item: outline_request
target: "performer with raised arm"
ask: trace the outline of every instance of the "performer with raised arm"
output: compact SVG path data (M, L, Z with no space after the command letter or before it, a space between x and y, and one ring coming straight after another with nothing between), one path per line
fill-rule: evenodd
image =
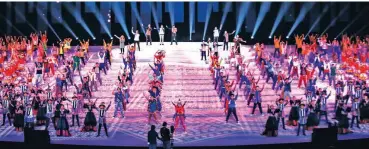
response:
M240 54L241 53L240 51L240 47L241 43L240 45L241 42L246 43L246 41L244 41L241 37L240 39L239 35L236 35L234 39L233 38L234 44L234 50L235 48L237 52L235 53Z
M183 127L184 131L186 132L185 118L186 118L185 114L185 110L184 107L187 102L186 100L182 105L182 103L180 99L179 99L177 103L178 104L176 104L172 102L173 106L174 104L175 109L175 113L173 117L173 118L175 121L175 127L174 125L175 131L178 127L179 124L180 122Z
M140 52L140 35L139 30L136 30L134 33L133 26L131 30L131 31L134 36L134 43L136 46L136 43Z
M124 54L125 40L125 39L124 35L122 35L119 37L115 35L114 35L119 41L120 45L119 46L121 51L120 54Z
M227 112L226 123L228 123L229 116L232 114L233 114L235 118L237 123L239 123L239 122L236 111L236 101L238 97L238 90L235 96L234 93L232 93L230 92L227 98L228 98L228 103L225 103L229 105L227 106L228 108Z
M86 115L84 121L84 126L81 131L84 132L92 131L96 132L96 127L97 123L95 115L93 111L93 109L96 109L96 101L99 99L97 99L93 102L89 99L88 103L86 104L84 104L84 108L88 109L87 110Z
M59 110L55 112L55 115L59 115L60 117L57 122L57 125L56 134L58 137L62 136L67 137L71 136L70 132L69 131L69 127L67 119L67 114L69 114L69 110L67 109L65 109L64 105L61 105Z
M224 38L224 42L223 51L227 50L228 51L229 36L230 35L234 34L236 32L234 31L231 33L226 32L228 31L224 31L224 35L223 33Z
M114 118L117 117L118 110L119 112L120 110L120 114L121 118L124 118L124 109L123 107L125 103L124 102L123 93L120 87L117 87L116 90L115 89L112 93L113 96L114 94L115 99L114 97L115 101L115 105L114 116L113 116Z
M260 90L259 86L256 86L255 92L254 95L254 105L252 111L252 116L254 113L257 105L258 107L261 115L262 114L263 116L261 101L262 103L261 93L263 90L265 86L265 84L263 84L263 86Z
M143 93L144 97L148 100L149 104L148 102L148 108L147 110L149 114L148 121L148 125L150 125L151 120L152 116L157 124L159 123L156 115L158 110L157 101L158 100L154 99L156 98L150 95L146 95L145 93Z
M278 39L275 35L274 38L274 46L275 48L273 56L276 57L276 53L278 57L281 55L280 48L280 42L281 44L280 40L281 42L281 36L278 37Z
M146 34L145 32L146 36L146 44L147 46L149 41L151 46L152 44L152 40L151 35L152 29L150 24L147 24L149 25L145 28L146 30ZM142 23L142 28L144 26ZM155 27L154 29L156 29Z
M101 128L103 125L105 132L106 136L109 137L108 135L108 131L106 123L106 114L111 105L111 100L109 104L107 107L106 107L104 102L103 102L99 105L98 109L96 109L99 113L99 120L98 135L95 137L99 137L100 135Z
M266 123L265 128L265 129L261 135L264 135L270 137L276 137L278 134L278 121L276 117L276 114L280 113L280 109L277 109L273 106L275 105L268 105L268 109L267 112L269 115L269 116Z
M172 28L168 28L168 26L165 27L169 29L170 29L172 34L171 39L171 46L174 40L177 46L178 45L176 37L178 29L177 31L177 29L173 23Z

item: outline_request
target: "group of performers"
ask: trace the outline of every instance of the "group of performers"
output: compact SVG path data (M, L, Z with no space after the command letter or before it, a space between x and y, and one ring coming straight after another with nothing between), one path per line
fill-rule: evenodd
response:
M305 130L311 130L320 125L322 115L327 123L338 123L338 132L344 134L353 132L348 128L360 129L360 125L369 122L369 83L366 82L369 71L368 47L369 37L363 39L359 37L355 38L343 35L341 40L328 41L328 35L308 35L309 42L303 40L306 35L295 35L296 48L288 48L288 43L282 41L281 37L274 37L274 52L268 52L263 43L258 43L253 46L255 53L254 61L261 74L256 77L255 71L249 68L250 61L245 60L241 52L241 44L246 42L237 35L234 39L227 58L221 59L218 52L219 29L215 28L213 41L203 42L201 46L201 52L202 58L209 58L210 71L214 86L224 107L227 123L232 113L237 123L239 122L236 110L239 90L243 93L248 106L253 101L252 114L258 107L260 114L264 115L262 107L262 93L266 84L270 84L273 91L280 97L273 103L268 105L268 118L262 135L277 136L280 121L282 124L282 128L286 130L285 123L290 126L297 126L297 134L305 135ZM47 129L51 123L59 136L72 136L68 128L76 126L80 126L79 119L80 114L85 112L86 116L81 131L98 131L98 137L103 126L107 137L106 111L111 107L111 102L106 105L103 101L99 106L95 106L98 99L93 101L93 92L98 90L98 84L102 85L101 73L107 74L112 64L112 42L104 42L104 48L98 54L98 61L94 67L85 74L81 74L81 68L87 63L89 54L89 40L78 41L80 45L72 48L71 43L73 39L67 38L55 45L48 47L47 33L32 33L29 38L9 36L0 39L1 61L0 109L4 126L6 121L18 131L22 131L24 127L32 128L36 125L45 125ZM133 84L136 61L135 50L139 48L139 31L132 32L135 36L133 44L125 45L125 39L123 35L118 37L124 66L119 69L118 82L113 91L115 107L114 118L120 113L120 117L124 118L124 112L129 101L130 95L129 87ZM165 55L165 50L158 50L154 56L154 65L149 64L151 70L149 74L150 79L148 92L144 93L148 103L148 124L154 118L155 122L159 123L158 117L161 116L162 106L161 95L163 88L165 69L164 59ZM184 107L186 103L180 100L172 103L176 109L173 118L175 122L175 130L181 124L186 132ZM299 88L305 90L305 96L299 99L293 94L291 85L295 80ZM229 80L229 74L224 66L225 62L237 71L235 80ZM228 51L229 35L234 34L225 32L223 49ZM65 94L70 86L74 86L76 90L72 97L67 97ZM331 96L335 101L334 111L329 111L328 101ZM147 45L151 40L151 28L149 24L146 30ZM176 41L176 34L177 30L173 24L172 31L172 41ZM165 28L161 26L158 30L162 43L162 34ZM56 82L52 88L48 83L52 78ZM72 124L68 125L68 114L72 115ZM327 84L326 86L317 86L317 80ZM34 67L26 67L27 62L34 62ZM266 78L266 82L262 84L259 83L260 77ZM74 80L75 72L80 77L79 81ZM287 106L292 107L288 115L285 110ZM334 113L335 117L329 117L329 113ZM94 110L98 111L98 117L95 116Z
M157 30L159 35L159 39L160 45L164 45L164 38L165 32L167 29L171 31L171 45L172 45L174 41L176 45L178 45L177 40L177 34L178 30L175 26L174 23L170 29L168 26L167 26L161 25L160 28L152 28L150 24L146 25L148 26L146 27L145 28L143 24L141 24L141 27L146 29L144 30L146 30L144 34L145 34L146 41L146 45L152 45L152 30ZM134 36L134 44L137 45L139 52L140 50L140 34L141 34L137 28L135 32L133 26L131 30L131 31Z
M322 115L327 123L338 126L338 132L344 134L352 132L349 128L354 128L354 123L359 130L361 124L368 123L369 107L369 84L366 82L369 71L368 49L369 37L362 39L358 36L355 40L343 34L341 42L336 39L332 41L328 41L328 34L320 35L308 35L309 43L304 40L305 35L295 35L296 48L288 47L287 41L282 41L280 37L274 37L274 52L268 52L265 48L264 44L258 43L253 46L255 53L254 61L261 72L259 77L255 76L255 71L249 68L250 61L245 60L239 51L237 46L242 39L236 37L234 45L231 49L228 59L223 59L219 57L217 53L209 50L210 60L210 69L211 75L214 80L215 88L221 101L224 102L224 107L226 115L226 122L228 122L230 114L234 115L236 122L238 122L235 103L238 94L235 90L237 82L243 92L248 105L253 101L252 116L257 106L262 115L264 115L263 110L261 105L263 102L261 94L265 85L259 83L260 77L266 78L266 84L270 83L272 88L279 97L273 105L269 103L267 113L269 116L265 126L265 130L261 135L272 136L277 136L280 122L282 122L283 129L286 130L285 124L292 126L298 126L296 135L300 135L300 129L305 136L305 130L311 130L319 126ZM293 95L291 84L295 79L299 88L305 90L305 96L299 99ZM229 75L224 64L229 64L230 69L234 67L237 71L235 80L229 80ZM335 102L334 111L329 111L328 104L329 97L335 97ZM206 58L206 52L209 48L208 44L203 41L201 51L201 56ZM327 86L317 86L317 80L327 83ZM214 42L216 42L219 30L214 29ZM285 111L286 106L292 106L288 115ZM329 113L334 113L335 117L329 117ZM246 85L243 89L243 83ZM328 90L334 90L332 93Z
M81 131L85 132L90 131L98 131L97 136L100 136L101 127L104 126L107 137L108 133L106 122L106 113L111 104L106 105L103 101L96 107L97 99L92 101L93 96L92 92L98 90L98 84L102 86L101 72L107 73L111 65L112 51L112 41L108 43L104 41L104 47L98 54L98 62L92 68L82 75L81 68L88 62L89 40L85 40L79 41L78 45L73 48L71 47L72 38L67 38L51 46L47 46L47 32L39 34L32 32L29 38L25 37L5 36L5 39L1 38L0 77L1 81L0 88L0 112L2 115L2 126L6 125L7 120L10 126L14 126L16 131L21 132L24 128L28 128L32 129L36 126L44 126L47 130L52 123L57 136L71 136L69 128L75 126L75 120L77 126L80 127L79 118L82 113L86 114ZM130 50L129 63L126 64L132 69L134 58L134 50ZM66 94L70 86L75 86L75 91L72 97L67 97ZM128 102L129 95L127 88L124 83L122 89ZM75 75L79 76L80 81L74 79ZM55 85L51 86L49 85L55 80ZM26 66L33 63L34 67ZM72 115L70 121L67 115ZM123 80L130 80L125 78L119 77ZM95 117L95 110L99 113ZM68 122L72 122L71 126ZM99 124L97 129L95 127Z

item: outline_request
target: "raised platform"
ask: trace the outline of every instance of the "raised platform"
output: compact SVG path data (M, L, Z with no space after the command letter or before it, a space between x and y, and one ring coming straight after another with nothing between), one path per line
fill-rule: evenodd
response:
M264 128L267 116L261 116L257 110L255 116L250 115L252 107L247 105L241 90L239 92L240 96L237 102L237 112L241 123L236 124L232 116L228 123L225 123L225 116L223 106L223 102L220 102L213 85L208 66L204 61L200 61L200 43L190 42L171 46L168 42L163 46L159 46L159 43L154 43L151 47L141 42L141 51L136 51L137 65L137 69L134 76L134 83L131 87L131 97L125 119L113 118L113 106L108 112L108 126L110 137L95 137L97 133L90 133L80 132L80 128L76 127L71 128L72 137L56 137L55 132L52 126L50 131L51 143L56 144L63 144L117 146L138 146L145 147L147 144L147 133L150 127L147 123L147 102L142 94L148 87L148 73L152 71L147 64L153 62L153 54L159 49L163 49L167 52L164 60L166 64L167 68L164 78L164 85L161 100L163 103L163 110L160 122L166 121L171 125L173 124L172 117L174 113L174 108L171 102L180 99L189 103L186 106L186 123L188 132L184 133L180 128L175 136L175 146L230 146L239 145L272 144L306 142L311 142L311 132L307 131L307 136L302 136L296 137L296 127L286 126L287 130L279 130L279 136L274 138L265 137L260 135ZM113 101L113 97L111 94L112 88L117 79L118 70L122 63L121 57L119 49L114 49L113 56L112 70L109 70L107 75L102 75L103 86L98 87L99 91L93 93L94 97L101 99L96 103ZM23 142L23 133L19 133L15 132L13 127L8 125L0 127L0 141L16 141ZM364 138L369 138L369 125L362 125L360 129L353 129L354 133L346 135L338 136L340 140ZM263 93L263 109L265 113L267 109L267 104L273 104L277 97L271 89L271 85L267 84ZM87 65L83 68L83 72L90 70L92 66L97 60L96 52L101 47L91 47L92 55ZM243 46L241 49L243 55L252 62L254 52L249 52L249 46ZM293 85L294 90L292 94L298 97L302 97L303 89L297 89L297 82L294 80ZM235 71L230 69L230 79L235 80ZM329 100L331 112L333 109L333 94ZM220 55L227 58L228 52L220 50ZM67 95L70 96L75 89L71 86ZM256 68L254 62L250 65L256 70L256 74L261 73ZM80 119L81 124L83 125L84 114L81 114ZM318 85L326 86L327 82L318 82ZM266 80L261 78L259 84L263 84ZM323 122L319 127L327 127ZM288 114L290 106L285 109ZM161 126L157 125L157 132Z

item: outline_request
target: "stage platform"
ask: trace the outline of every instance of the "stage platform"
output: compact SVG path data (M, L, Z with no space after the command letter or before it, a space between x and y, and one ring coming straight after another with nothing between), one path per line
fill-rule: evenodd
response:
M176 46L166 42L164 46L159 46L159 43L154 43L151 47L141 42L141 51L136 51L137 69L134 73L134 83L131 87L131 96L124 119L118 118L113 118L114 105L109 109L107 121L110 137L106 138L102 130L102 137L96 137L96 132L80 132L81 127L72 127L71 130L72 137L56 137L54 128L50 127L51 144L63 144L117 146L147 146L147 133L151 127L147 123L148 118L147 107L147 102L143 96L143 92L148 89L148 73L152 72L148 64L153 64L153 54L159 49L166 50L166 56L164 60L166 67L163 90L161 98L163 105L162 117L160 119L160 123L165 121L172 125L174 124L172 118L174 112L174 108L171 102L176 101L180 98L183 101L189 101L186 105L186 117L187 133L184 133L180 126L175 135L175 146L230 146L239 145L272 144L306 142L311 142L311 131L307 131L307 136L296 136L296 127L286 126L286 130L280 129L278 137L271 138L260 135L264 129L267 116L261 116L257 110L254 115L251 115L252 106L247 106L242 90L239 91L239 97L237 102L237 112L241 123L237 124L232 115L228 123L225 122L225 118L223 102L220 102L216 92L208 69L209 65L200 60L200 43L192 42L180 42ZM113 52L112 70L109 70L107 75L102 75L103 85L98 87L99 91L93 93L94 98L100 98L96 103L112 101L114 103L111 92L116 81L119 67L123 65L120 51L116 46ZM14 127L7 125L0 127L0 141L10 141L23 142L23 133L15 132ZM361 129L354 128L352 134L344 135L337 137L341 140L364 138L369 138L369 125L361 125ZM266 84L263 94L263 110L266 114L267 104L274 104L278 97L271 89L271 84ZM242 54L251 62L250 67L254 68L256 79L260 73L253 61L254 56L254 52L249 50L250 46L245 45L241 47ZM82 73L91 69L92 65L97 62L97 52L101 47L91 47L91 54L87 64L83 69ZM292 94L298 98L303 97L303 89L297 89L297 81L293 81L293 90ZM329 101L329 110L331 111L329 117L333 117L334 90L330 88L327 90L332 90L332 95ZM230 80L235 80L235 69L229 70ZM229 51L219 50L222 58L228 57ZM75 90L70 85L68 94L69 98ZM318 81L318 86L326 86L327 82ZM81 115L79 120L83 126L84 114ZM327 127L322 117L322 123L320 127ZM264 84L265 79L261 78L259 85ZM285 110L289 113L290 105ZM156 125L158 132L161 125ZM266 50L274 51L272 47ZM55 82L50 81L52 86Z

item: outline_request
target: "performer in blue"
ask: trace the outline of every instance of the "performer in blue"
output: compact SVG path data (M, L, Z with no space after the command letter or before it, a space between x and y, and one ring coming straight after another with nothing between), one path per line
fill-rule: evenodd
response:
M149 115L148 120L148 125L150 125L151 119L153 116L156 124L159 124L156 114L157 112L157 102L151 95L147 96L146 95L144 92L144 97L147 99L149 103L148 104L148 108L147 110Z
M263 84L263 86L260 90L259 86L256 86L256 89L254 95L254 105L252 111L252 115L254 114L256 107L257 106L258 106L260 113L260 114L264 115L263 114L261 103L262 103L261 93L263 90L265 86L265 84Z
M114 118L118 116L117 115L118 111L120 111L120 114L122 118L124 118L123 101L123 96L124 96L122 91L120 87L117 87L116 90L113 91L112 94L113 95L115 96L115 105L114 116L113 116Z
M328 112L327 101L331 94L330 92L329 95L326 95L326 93L322 93L322 94L319 98L317 102L320 104L319 120L320 121L322 115L324 115L327 123L328 123Z
M228 108L227 112L228 111L226 119L227 124L228 122L228 120L231 114L233 114L235 118L237 123L239 123L236 111L236 101L238 97L238 91L235 96L233 93L230 93L228 96Z
M154 67L149 64L150 67L153 71L156 76L160 76L160 80L163 84L163 77L161 73L161 71L158 66L156 66Z
M307 121L308 111L305 107L305 104L301 104L299 110L299 119L298 123L297 136L299 136L300 130L301 126L302 127L302 131L304 136L306 136L305 132L305 128L304 128L306 124Z

